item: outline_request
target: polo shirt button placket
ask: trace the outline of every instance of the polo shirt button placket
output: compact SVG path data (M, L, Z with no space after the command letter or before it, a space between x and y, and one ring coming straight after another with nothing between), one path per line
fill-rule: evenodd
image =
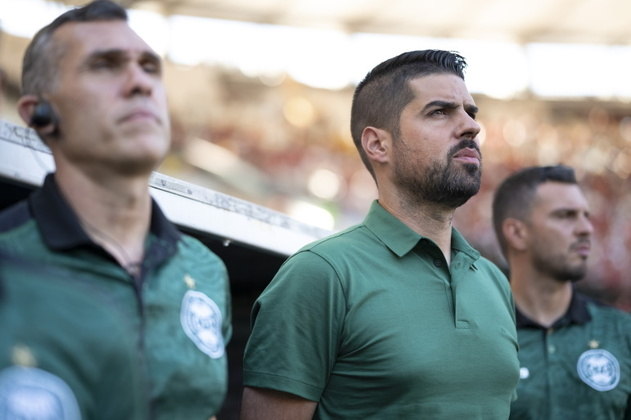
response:
M546 343L547 341L547 351L550 356L555 354L556 352L556 347L551 341L554 332L554 328L548 328L546 332L547 338Z

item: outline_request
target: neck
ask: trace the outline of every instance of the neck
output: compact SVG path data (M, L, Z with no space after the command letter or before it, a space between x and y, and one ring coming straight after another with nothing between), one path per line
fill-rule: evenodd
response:
M539 273L527 272L515 266L511 265L511 286L516 305L523 314L545 327L549 327L556 321L564 315L568 309L571 301L573 291L571 282L564 282L550 278L543 274Z
M77 215L87 235L96 243L102 246L106 250L124 267L131 267L130 272L141 262L144 252L144 242L149 228L151 213L151 199L149 194L147 177L122 177L114 175L95 178L68 166L62 166L56 171L56 179L60 189Z
M379 197L379 203L389 212L415 232L421 235L431 239L436 243L442 252L448 264L450 263L451 251L451 238L453 223L453 216L456 209L448 209L443 206L439 206L429 203L415 205L411 205L405 200L400 199L397 197L390 197L380 192Z

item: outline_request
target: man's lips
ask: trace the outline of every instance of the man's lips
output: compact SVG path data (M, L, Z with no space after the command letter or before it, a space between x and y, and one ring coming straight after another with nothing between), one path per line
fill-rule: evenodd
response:
M472 148L463 148L453 155L453 158L464 162L469 163L479 164L481 159L480 155L478 151Z
M590 242L584 241L582 241L571 246L571 250L577 252L580 256L585 257L589 256L591 250L591 246Z
M160 123L160 119L158 118L156 114L148 110L141 109L139 110L135 110L128 113L119 119L119 122L123 123L128 122L144 121L148 120L156 123Z

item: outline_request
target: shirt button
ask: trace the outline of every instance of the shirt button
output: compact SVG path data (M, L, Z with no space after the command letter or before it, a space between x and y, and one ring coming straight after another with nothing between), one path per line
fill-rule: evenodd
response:
M548 346L548 352L551 354L555 353L556 349L557 348L553 345L549 345L551 346Z
M442 262L441 259L437 258L436 257L433 261L433 263L436 267L440 267L442 266Z

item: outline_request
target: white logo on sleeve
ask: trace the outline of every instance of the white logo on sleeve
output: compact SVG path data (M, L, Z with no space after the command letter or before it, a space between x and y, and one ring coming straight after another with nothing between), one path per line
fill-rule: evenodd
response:
M70 387L60 378L50 373L40 369L31 367L13 366L0 371L0 418L5 419L54 420L80 420L81 416L77 401Z
M200 350L212 358L221 358L224 354L224 341L221 330L222 324L222 317L220 309L213 300L203 293L189 289L184 296L181 307L180 318L183 329L187 335L195 344Z
M602 349L592 349L584 352L580 357L577 364L577 370L580 377L587 385L598 391L608 391L613 389L618 385L620 378L620 368L619 363L615 356L606 350Z

